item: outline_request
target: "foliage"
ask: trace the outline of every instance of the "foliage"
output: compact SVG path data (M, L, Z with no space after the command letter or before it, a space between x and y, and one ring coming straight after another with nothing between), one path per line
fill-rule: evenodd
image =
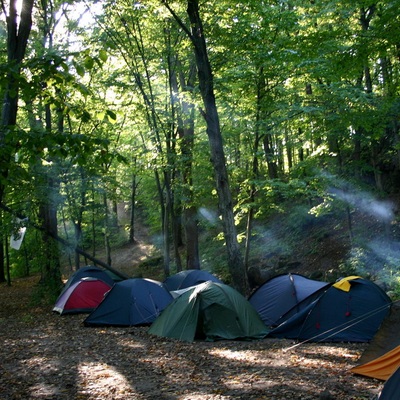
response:
M185 2L144 2L108 1L83 3L42 2L34 14L34 24L26 56L19 72L14 64L2 62L0 69L0 94L4 94L10 73L19 84L19 120L2 150L9 162L5 194L8 203L39 224L40 207L44 204L56 211L59 233L73 244L95 252L109 243L121 243L126 237L113 210L115 204L128 203L159 241L160 252L171 255L171 268L178 266L178 253L185 258L188 238L182 233L187 209L192 207L197 211L199 231L207 246L200 245L201 266L228 278L226 257L221 249L222 225L218 215L218 201L198 83L194 69L192 45L182 27L188 26ZM236 223L243 251L248 237L254 245L251 250L253 259L278 249L285 255L293 254L296 241L309 226L339 216L347 219L367 204L399 192L399 115L398 1L378 1L372 4L363 1L279 2L269 1L202 2L201 10L213 74ZM358 239L354 225L353 240L353 254L336 267L338 273L356 271L396 284L398 255L393 254L378 263L381 271L375 271ZM276 220L284 221L288 241L266 240L265 251L256 246ZM12 271L16 276L26 271L24 256L11 253ZM41 239L29 232L25 245L28 256L39 244ZM182 131L194 124L190 146L186 146ZM321 229L313 239L317 243L327 234ZM3 225L5 236L11 228L10 217ZM0 40L5 41L4 21L1 21ZM133 181L136 182L134 203L130 205ZM176 12L180 25L172 17L167 5ZM250 233L247 223L250 215L255 224ZM38 269L33 258L29 271Z

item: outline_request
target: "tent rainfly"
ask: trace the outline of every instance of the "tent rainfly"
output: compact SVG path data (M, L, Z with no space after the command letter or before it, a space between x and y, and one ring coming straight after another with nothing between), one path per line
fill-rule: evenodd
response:
M378 400L399 400L400 398L400 367L395 370L395 371L388 379L384 385L383 389L380 394L378 398Z
M85 319L84 324L87 326L129 326L150 325L173 299L171 295L164 287L162 283L154 280L139 278L132 278L116 283L104 299L94 311Z
M266 336L268 330L255 310L243 296L230 286L220 283L209 281L198 285L184 292L171 303L155 321L149 329L149 333L163 337L168 337L190 342L196 338L211 341L222 339L259 339Z
M322 291L327 289L330 285L329 283L312 280L297 274L284 274L272 278L260 286L249 298L249 302L259 314L266 326L276 326L279 319L279 323L285 322L280 318L293 309L295 314L307 306L313 300L320 295Z
M109 273L102 269L98 267L94 266L86 266L80 268L73 273L69 278L65 284L62 290L60 295L67 290L70 286L79 281L83 278L95 278L100 280L106 283L110 286L113 286L115 282L112 278Z
M391 306L390 312L384 320L379 329L366 349L363 353L359 360L359 365L351 369L351 372L377 379L386 380L400 367L400 337L399 333L400 327L400 303L394 302Z
M390 309L391 300L381 288L372 282L358 277L351 276L338 281L321 294L318 298L301 311L288 319L270 332L268 336L317 342L337 342L341 341L350 342L368 342L373 338Z
M165 279L164 284L166 288L170 291L175 291L191 287L209 281L217 282L222 283L219 279L209 272L204 270L192 269L188 270L181 271L176 274L172 275Z
M361 365L355 367L351 370L353 373L370 377L382 380L387 380L400 366L400 346L397 347L383 355L371 361Z
M77 313L89 313L97 307L103 299L106 293L111 289L111 285L99 279L87 277L74 283L61 293L56 302L53 311L57 312L61 315Z

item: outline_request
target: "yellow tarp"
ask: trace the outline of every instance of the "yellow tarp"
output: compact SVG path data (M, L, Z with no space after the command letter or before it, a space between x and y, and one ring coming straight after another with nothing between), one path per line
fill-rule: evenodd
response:
M349 281L356 279L363 279L359 276L351 276L344 278L332 285L336 288L347 292L349 292L350 291L351 285Z
M352 368L351 372L362 375L382 380L387 380L400 366L400 346L398 346L382 356L362 365Z

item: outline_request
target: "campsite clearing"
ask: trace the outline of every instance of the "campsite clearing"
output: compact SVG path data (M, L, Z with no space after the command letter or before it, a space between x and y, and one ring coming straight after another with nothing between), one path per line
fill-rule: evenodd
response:
M320 399L322 393L330 393L332 399L372 399L384 385L381 381L352 374L350 370L356 363L367 344L350 344L346 343L328 344L307 343L288 350L295 342L283 339L267 339L256 341L182 342L150 335L147 328L87 327L83 325L84 316L79 314L62 316L52 312L50 308L32 308L29 304L31 289L38 282L38 277L13 281L13 287L0 286L0 337L2 344L0 351L0 398L5 399L85 399L89 400L100 399L220 400L233 399Z

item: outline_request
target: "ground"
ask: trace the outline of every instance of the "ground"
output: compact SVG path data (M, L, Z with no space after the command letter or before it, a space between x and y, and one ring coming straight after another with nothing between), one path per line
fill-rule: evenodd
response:
M0 372L0 400L30 399L81 400L155 399L162 400L224 400L231 399L256 400L325 399L347 400L374 399L384 385L380 381L352 374L351 370L368 344L348 344L295 343L288 340L267 338L259 341L230 341L185 343L149 335L146 327L134 328L89 328L82 325L86 314L61 316L52 312L52 305L31 306L31 293L37 288L39 276L12 281L12 286L0 285ZM350 247L346 226L331 218L318 225L307 220L302 227L304 240L296 245L293 256L284 260L279 252L271 252L263 259L256 260L256 265L271 267L278 274L290 270L308 275L319 273L323 279L343 261ZM112 253L113 267L130 276L146 272L145 277L157 278L147 273L159 270L159 255L148 239L139 234L136 245L125 245ZM388 232L368 215L353 214L354 239L367 243L373 238L382 237ZM280 230L267 231L261 246L268 245ZM400 227L398 222L391 226L397 244L400 240ZM292 232L286 230L281 233L281 238L289 237ZM106 259L100 253L98 259ZM278 243L282 248L283 238Z
M230 341L186 343L148 335L146 327L134 328L88 328L83 325L84 315L72 315L60 316L52 312L50 307L31 307L30 302L31 294L38 282L38 276L14 281L11 287L0 285L0 336L2 344L0 348L0 396L1 400L32 399L70 400L75 399L108 399L211 400L244 399L248 400L275 399L373 399L382 387L382 382L352 374L350 370L355 365L367 344L337 344L296 343L280 339L265 339L258 341Z

